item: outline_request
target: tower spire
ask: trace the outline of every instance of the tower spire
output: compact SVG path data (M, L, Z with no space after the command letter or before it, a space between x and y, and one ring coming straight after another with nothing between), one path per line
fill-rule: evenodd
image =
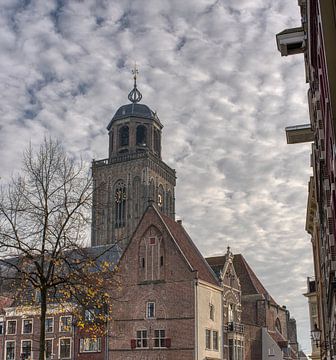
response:
M134 69L132 69L132 71L134 82L134 87L130 92L128 95L128 99L133 103L141 102L139 101L142 99L142 95L138 89L137 88L137 75L139 72L136 63L134 65Z

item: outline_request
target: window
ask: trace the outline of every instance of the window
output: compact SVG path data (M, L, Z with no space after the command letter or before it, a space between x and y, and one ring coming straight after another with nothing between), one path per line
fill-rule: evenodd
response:
M155 330L154 333L154 347L158 348L162 348L166 347L165 338L165 330Z
M207 329L204 331L206 331L205 334L205 339L206 349L211 349L211 330Z
M71 339L69 338L61 338L59 341L59 357L62 359L70 359L71 355Z
M115 193L115 226L116 228L120 228L125 226L126 212L126 188L125 184L121 181L119 181L116 186Z
M6 341L6 358L4 359L9 360L14 360L15 358L15 341L11 341L13 340L9 341Z
M161 143L160 136L160 131L156 129L154 131L154 152L158 154L160 153L161 144L160 141Z
M96 316L96 310L94 309L86 309L84 313L84 318L86 322L93 322L95 320Z
M218 350L218 331L213 331L213 350Z
M275 322L275 326L276 330L280 333L282 333L281 324L279 318L277 318Z
M234 339L236 340L230 339L229 340L229 360L243 360L244 358L244 343L242 340Z
M5 332L9 335L15 335L16 333L16 320L8 320L7 323L7 332Z
M147 130L145 126L141 125L139 125L136 130L136 144L142 146L146 146L146 130Z
M234 306L233 304L229 304L228 309L228 322L233 322L234 320Z
M142 258L141 264L142 262L142 268L145 268L145 258Z
M32 345L32 341L30 340L23 340L21 343L21 360L27 359L31 359L31 354L32 348L31 350Z
M15 341L6 341L6 355L5 359L8 360L14 360L15 358Z
M60 332L67 332L71 331L72 316L61 316L60 319Z
M53 333L54 331L54 318L46 318L45 323L45 332L48 333Z
M149 318L154 318L155 316L155 303L153 302L148 302L147 305L147 310L146 317Z
M101 350L101 338L84 338L80 339L80 351L81 353L88 352L100 352Z
M209 306L209 316L211 320L214 320L214 314L215 308L214 310L214 305L210 303Z
M4 333L4 322L2 321L0 321L0 335L3 335Z
M22 326L22 333L25 334L31 334L33 331L33 320L31 319L23 319Z
M160 266L162 267L164 265L163 256L160 256Z
M119 133L119 145L121 146L125 146L129 145L129 130L128 126L124 126L120 128Z
M137 331L136 347L139 348L146 348L148 347L148 343L147 330L139 330L141 331Z
M46 354L45 356L46 360L48 360L52 358L53 352L53 339L46 339L45 342L45 350Z

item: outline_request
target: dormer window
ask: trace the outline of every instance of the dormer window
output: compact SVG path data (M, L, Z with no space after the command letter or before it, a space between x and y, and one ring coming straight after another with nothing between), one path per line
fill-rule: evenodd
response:
M128 146L129 144L129 130L128 126L124 126L120 128L119 133L119 144L121 147L124 146Z

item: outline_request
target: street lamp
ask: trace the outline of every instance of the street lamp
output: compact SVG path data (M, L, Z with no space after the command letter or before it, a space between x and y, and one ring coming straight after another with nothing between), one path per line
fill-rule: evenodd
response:
M315 341L316 348L317 347L319 347L321 335L321 330L319 329L318 328L316 323L315 322L314 328L315 329L311 330L311 336L313 341Z

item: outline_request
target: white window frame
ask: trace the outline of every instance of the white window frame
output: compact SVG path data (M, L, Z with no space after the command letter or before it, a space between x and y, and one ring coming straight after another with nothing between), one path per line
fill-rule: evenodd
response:
M14 343L14 356L13 360L16 358L16 341L14 340L6 340L5 343L4 356L5 354L4 360L7 360L7 343L11 342Z
M0 320L0 326L2 323L2 332L0 332L0 335L4 335L5 331L5 324L4 320Z
M23 339L21 340L20 353L20 359L22 358L21 356L23 353L23 342L30 342L30 354L31 354L29 358L27 359L33 359L33 353L32 344L32 340L30 339Z
M52 319L52 331L47 331L46 327L45 329L45 333L52 334L50 333L54 333L55 321L54 317L46 317L46 319L44 320L51 319Z
M30 335L28 334L33 334L33 329L34 323L33 318L22 318L22 327L21 331L22 329L21 333L26 335L26 334ZM27 321L30 320L32 325L31 330L31 332L24 332L24 322Z
M139 349L148 349L149 347L149 343L148 330L146 329L139 329L137 330L136 331L136 348ZM147 339L147 347L143 346L143 340ZM143 331L146 331L146 337L143 337ZM141 332L141 336L139 339L138 336L138 332ZM138 346L138 340L140 340L141 344L141 346Z
M52 344L51 349L52 347L51 354L52 356L55 355L54 352L54 339L52 338L46 338L45 341L45 345L47 341L51 341ZM45 359L47 359L46 354L46 344L45 347Z
M59 339L58 346L59 344L58 348L59 352L58 350L58 355L59 359L71 359L72 347L71 337L60 337ZM61 357L61 340L69 340L70 342L70 344L69 357Z
M154 336L153 341L154 339L154 345L153 347L157 349L164 348L166 348L165 340L166 338L166 330L164 329L155 329L154 332ZM155 340L159 340L159 346L155 346ZM155 331L159 331L159 335L157 338L155 335ZM161 346L160 344L162 339L163 341L164 339L164 346ZM164 331L164 335L162 338L161 335L161 331Z
M59 332L71 332L72 325L71 327L72 319L72 315L63 315L65 316L60 316L59 323ZM62 327L62 319L65 318L70 318L70 326L69 330L63 330Z
M150 301L146 303L146 318L149 319L155 319L155 317L156 313L155 315L156 309L155 303L154 301ZM149 312L149 305L152 304L153 304L153 316L148 316L150 315Z
M15 319L8 319L10 320L6 320L6 335L16 335L17 333L17 320ZM8 331L9 328L8 323L10 322L15 322L15 333L13 333L9 334Z
M102 351L101 348L101 337L96 337L98 338L80 338L79 347L79 353L100 353ZM99 348L96 350L84 350L84 341L88 339L90 341L94 340L98 341L97 347Z

